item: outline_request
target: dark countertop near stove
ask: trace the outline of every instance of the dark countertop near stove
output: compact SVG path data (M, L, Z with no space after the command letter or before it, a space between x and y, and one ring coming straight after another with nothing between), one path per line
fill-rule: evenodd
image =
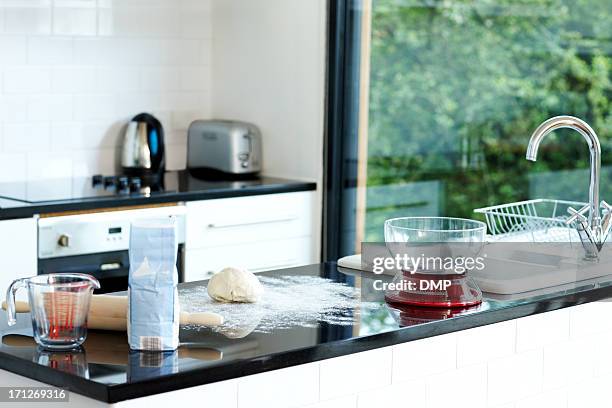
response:
M125 334L90 330L87 341L81 351L55 354L37 349L30 337L29 316L20 314L17 320L24 324L21 329L7 328L5 317L0 317L0 325L3 338L0 348L0 368L42 382L67 388L71 391L102 401L115 402L264 372L387 346L522 317L612 297L612 282L592 284L581 282L572 289L558 287L508 300L495 300L486 296L483 303L469 310L455 311L440 309L392 308L384 302L382 293L370 291L374 279L388 279L368 273L339 268L334 262L266 272L260 274L270 278L299 279L306 276L324 278L350 286L361 287L358 298L345 316L336 323L327 321L299 323L262 332L256 330L242 338L229 338L209 328L194 329L182 328L180 335L182 346L178 352L168 354L129 352ZM206 282L192 282L179 285L181 291L205 286ZM163 363L156 368L146 362L152 359Z
M163 186L153 187L149 192L145 189L136 193L117 193L115 188L92 187L92 178L61 179L32 182L0 183L0 219L26 218L37 214L92 210L117 207L135 206L247 196L316 190L316 183L312 182L283 179L263 176L245 180L207 180L195 177L186 171L171 171L165 173Z

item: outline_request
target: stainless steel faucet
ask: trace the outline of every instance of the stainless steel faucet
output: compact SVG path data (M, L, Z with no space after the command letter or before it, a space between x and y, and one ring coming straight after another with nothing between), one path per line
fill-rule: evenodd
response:
M527 160L536 161L539 145L548 134L560 128L567 128L575 130L583 136L589 146L590 158L589 204L578 210L569 207L568 211L571 215L567 221L568 225L575 223L584 248L586 252L586 258L593 260L598 259L599 253L610 230L612 213L612 208L604 201L599 201L599 194L601 159L601 146L596 132L585 122L578 118L570 116L558 116L549 119L542 123L531 135L526 154ZM602 221L600 206L604 207L606 213ZM584 215L588 210L588 218Z

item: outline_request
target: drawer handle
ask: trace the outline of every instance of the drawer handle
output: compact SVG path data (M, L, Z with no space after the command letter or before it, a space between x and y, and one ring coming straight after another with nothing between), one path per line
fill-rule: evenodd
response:
M293 221L299 218L295 215L291 215L286 217L280 218L275 218L256 220L252 221L232 223L233 222L221 223L211 223L207 225L207 228L213 229L214 228L226 228L244 226L273 223Z
M99 269L102 271L116 270L121 268L122 267L121 263L116 262L114 263L109 263L101 264Z

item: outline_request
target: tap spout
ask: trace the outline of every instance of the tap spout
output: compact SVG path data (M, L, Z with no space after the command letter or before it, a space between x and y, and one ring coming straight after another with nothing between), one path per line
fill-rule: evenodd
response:
M589 195L589 212L588 223L593 231L598 231L601 227L601 222L599 192L601 160L601 146L597 134L587 123L580 119L572 116L558 116L549 119L542 123L532 134L527 148L526 159L532 161L536 161L538 152L539 145L548 134L560 128L567 128L575 130L582 135L588 144L590 155L590 172Z

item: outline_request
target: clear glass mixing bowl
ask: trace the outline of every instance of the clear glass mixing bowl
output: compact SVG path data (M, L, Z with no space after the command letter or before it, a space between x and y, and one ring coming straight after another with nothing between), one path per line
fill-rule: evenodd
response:
M385 292L385 299L392 304L405 304L426 307L465 307L479 304L482 300L482 293L476 284L466 273L475 268L484 268L484 259L478 256L484 246L486 233L486 224L474 220L444 217L404 217L385 220L384 228L386 245L393 257L404 262L398 267L393 282L394 287Z
M384 225L385 241L387 248L394 257L401 257L422 258L446 260L450 258L457 261L453 263L453 272L461 274L462 266L455 270L454 265L464 259L475 259L484 246L486 233L486 224L482 222L468 219L444 217L405 217L386 220ZM449 262L444 265L440 265L441 262L433 262L428 265L417 265L413 272L434 274L449 272ZM467 266L466 271L470 269L471 264Z
M468 219L448 217L400 217L386 220L384 224L385 242L440 243L449 242L476 243L484 243L486 231L486 224L479 221Z

